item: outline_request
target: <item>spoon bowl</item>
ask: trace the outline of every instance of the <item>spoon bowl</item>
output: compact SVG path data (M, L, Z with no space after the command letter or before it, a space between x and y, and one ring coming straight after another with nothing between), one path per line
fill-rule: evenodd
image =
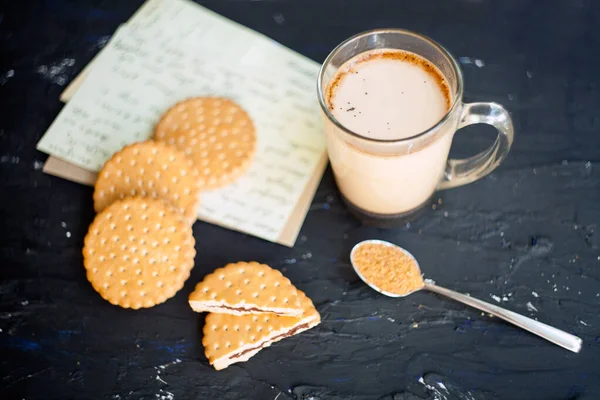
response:
M388 242L380 240L366 240L355 245L351 251L350 256L350 260L353 267L358 276L369 286L381 294L391 297L404 297L417 291L425 289L447 297L471 306L484 312L495 316L541 337L553 343L571 351L577 353L581 350L582 344L582 340L578 337L548 325L516 313L489 303L477 299L442 287L438 286L431 280L424 280L422 287L408 292L404 294L391 293L380 288L364 276L357 265L356 254L361 247L368 244L385 246L399 250L413 261L418 271L421 272L419 265L416 259L410 252L398 246Z
M350 260L353 267L356 273L361 279L364 282L373 289L378 292L386 296L398 298L407 296L423 289L421 288L402 294L393 293L383 290L371 282L362 274L360 270L357 266L355 260L355 256L358 249L362 246L368 244L375 244L382 245L400 250L404 254L410 258L414 263L417 269L421 272L418 262L414 256L409 252L403 248L386 241L373 239L375 240L367 240L360 242L353 247L350 254Z

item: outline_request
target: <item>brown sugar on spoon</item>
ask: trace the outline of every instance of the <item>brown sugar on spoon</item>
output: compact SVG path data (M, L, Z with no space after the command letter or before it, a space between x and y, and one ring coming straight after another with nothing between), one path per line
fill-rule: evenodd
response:
M360 246L356 251L353 257L354 264L357 269L368 282L385 292L402 296L420 289L425 285L419 268L414 259L403 252L398 248L379 243L369 243Z
M229 184L244 174L250 165L256 151L257 141L255 127L248 113L231 100L223 98L199 97L180 102L167 111L155 127L154 139L176 147L192 159L198 169L202 186L206 189L215 189Z

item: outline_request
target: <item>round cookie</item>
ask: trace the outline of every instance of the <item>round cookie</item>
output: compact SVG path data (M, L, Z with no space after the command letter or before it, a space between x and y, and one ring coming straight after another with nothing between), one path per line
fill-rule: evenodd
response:
M196 220L200 194L200 188L198 178L198 172L192 160L176 149L163 143L152 141L146 141L128 145L111 157L105 164L99 174L95 185L94 196L94 204L96 212L100 212L117 200L132 196L139 196L149 198L159 198L167 201L183 214L184 218L191 224Z
M224 98L199 97L186 100L177 104L166 112L155 128L154 140L162 141L177 147L192 159L198 169L203 187L209 189L225 186L241 176L248 168L256 150L256 133L252 120L242 108L232 101Z
M90 226L84 241L83 256L88 279L94 288L106 300L113 304L126 308L150 307L161 303L174 296L182 288L194 265L195 249L195 242L190 225L185 222L177 211L164 201L137 197L133 197L115 202L98 214Z

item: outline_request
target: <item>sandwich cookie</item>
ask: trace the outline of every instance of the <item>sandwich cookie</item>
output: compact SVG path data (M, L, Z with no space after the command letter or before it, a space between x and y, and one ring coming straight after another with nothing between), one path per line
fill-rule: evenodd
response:
M309 329L320 323L320 315L309 298L302 291L297 291L303 312L302 317L292 317L269 314L239 316L228 314L211 313L207 315L203 332L203 344L205 348L205 354L211 364L217 370L223 369L234 363L243 362L248 360L262 349L271 345L271 344Z
M216 270L205 277L203 281L199 283L189 297L189 302L192 309L197 312L213 312L237 315L271 313L279 315L300 316L304 312L297 293L297 289L293 286L291 282L278 271L266 265L255 262L237 262Z

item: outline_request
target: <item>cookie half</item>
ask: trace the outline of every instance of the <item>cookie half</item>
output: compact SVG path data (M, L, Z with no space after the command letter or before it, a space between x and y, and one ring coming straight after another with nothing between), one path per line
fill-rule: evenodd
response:
M234 363L246 361L263 349L271 344L309 329L320 323L320 315L309 298L303 292L297 291L304 314L300 317L289 317L270 314L237 316L228 314L211 313L207 315L203 332L203 344L205 348L205 354L213 367L218 370L223 369Z
M289 280L278 271L266 265L255 262L237 262L216 270L205 277L203 281L199 283L189 297L189 304L195 312L213 312L237 315L271 313L279 315L298 316L304 314L296 289Z

